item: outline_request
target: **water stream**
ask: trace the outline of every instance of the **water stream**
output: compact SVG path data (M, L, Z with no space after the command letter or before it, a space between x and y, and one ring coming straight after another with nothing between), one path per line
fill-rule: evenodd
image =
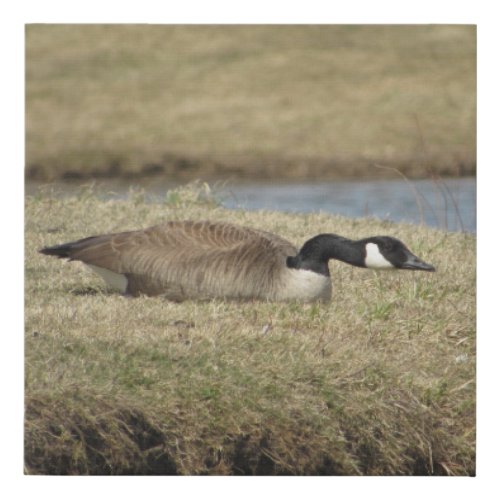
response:
M224 206L249 210L267 209L288 212L315 212L322 211L352 217L363 217L370 216L397 222L403 221L418 224L423 224L451 231L476 232L476 178L457 178L436 181L430 180L407 181L403 179L373 181L373 180L317 182L264 182L226 183L218 192ZM98 196L105 198L120 198L128 196L130 184L116 181L104 181L97 184ZM167 190L175 185L152 181L141 184L150 200L163 199ZM63 196L69 195L82 188L80 184L59 183L53 185L56 192ZM34 194L40 185L35 183L27 183L26 188L26 195Z

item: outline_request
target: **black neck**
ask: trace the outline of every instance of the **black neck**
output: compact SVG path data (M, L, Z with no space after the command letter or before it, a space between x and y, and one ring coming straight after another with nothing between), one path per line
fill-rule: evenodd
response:
M364 267L364 252L363 245L356 241L332 234L321 234L307 241L296 256L287 258L287 266L291 268L309 270L326 276L330 276L328 265L329 259L335 259L355 266Z

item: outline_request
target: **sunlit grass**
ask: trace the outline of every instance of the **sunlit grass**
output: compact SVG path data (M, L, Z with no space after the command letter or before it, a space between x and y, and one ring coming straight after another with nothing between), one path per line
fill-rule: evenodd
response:
M127 201L99 201L89 189L63 200L42 193L26 200L26 468L28 473L97 474L475 474L475 238L471 235L438 231L424 227L320 214L230 211L218 206L207 186L197 185L167 194L164 203L148 203L132 193ZM94 234L145 227L165 220L190 218L231 221L275 232L299 244L319 232L333 232L355 238L378 234L395 235L438 269L436 273L376 272L331 262L334 293L331 304L319 304L211 301L171 303L159 298L128 299L107 290L98 277L86 271L79 263L69 263L37 254L38 248Z

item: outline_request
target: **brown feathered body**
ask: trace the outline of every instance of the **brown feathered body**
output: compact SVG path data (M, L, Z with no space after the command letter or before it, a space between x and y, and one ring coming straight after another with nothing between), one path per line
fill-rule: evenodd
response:
M135 296L142 294L151 296L162 295L171 300L223 298L277 300L306 300L328 299L332 293L330 279L309 271L291 269L286 266L286 258L297 254L297 248L285 239L265 231L225 223L182 221L172 221L142 230L94 236L73 242L43 249L42 253L84 262L124 294Z

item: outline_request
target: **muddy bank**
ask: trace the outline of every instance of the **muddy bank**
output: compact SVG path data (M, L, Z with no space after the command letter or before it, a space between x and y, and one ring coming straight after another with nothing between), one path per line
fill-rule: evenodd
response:
M411 179L429 178L434 176L451 177L474 176L476 172L476 162L473 155L455 154L427 156L421 155L409 158L345 158L277 157L253 158L249 156L227 156L200 157L168 153L149 161L145 161L103 157L100 161L94 161L80 167L66 166L63 161L58 160L32 163L26 166L26 180L47 182L71 180L108 179L112 178L136 180L142 178L161 177L176 181L187 181L195 179L232 179L236 180L261 179L313 180L324 179L377 179L396 178L402 175Z

